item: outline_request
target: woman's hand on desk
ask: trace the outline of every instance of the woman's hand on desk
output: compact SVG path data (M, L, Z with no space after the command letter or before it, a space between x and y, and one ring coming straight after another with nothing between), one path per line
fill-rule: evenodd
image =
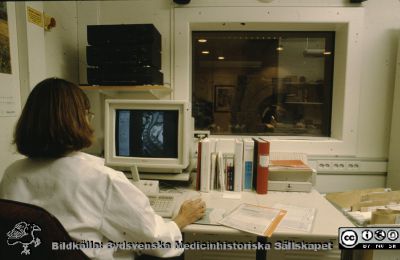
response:
M187 200L182 203L180 210L177 216L173 219L176 223L180 229L182 229L186 226L194 222L204 216L206 210L206 206L204 201L203 201L199 198L200 199L192 200Z

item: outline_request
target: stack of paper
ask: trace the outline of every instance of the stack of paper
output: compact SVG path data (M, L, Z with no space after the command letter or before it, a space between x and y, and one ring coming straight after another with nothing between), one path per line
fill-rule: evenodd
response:
M309 208L283 204L278 203L274 205L274 208L278 208L286 210L287 214L281 223L280 222L279 228L286 229L284 228L290 229L297 230L310 233L312 228L316 212L316 208Z
M284 210L259 206L248 204L241 204L234 210L229 214L222 219L219 223L223 225L262 236L266 236L270 237L280 222L286 214L286 211Z
M314 173L314 170L301 160L291 159L277 159L271 160L269 168L269 189L279 191L303 191L310 192L314 183L313 177Z

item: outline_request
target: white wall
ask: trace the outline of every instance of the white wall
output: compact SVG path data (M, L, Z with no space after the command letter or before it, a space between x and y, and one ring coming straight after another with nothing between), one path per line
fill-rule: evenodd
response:
M23 97L23 102L32 88L39 82L47 77L61 77L74 82L78 82L77 18L76 3L71 1L51 1L41 2L20 2L16 3L17 9L18 39L18 51L20 54L20 66ZM26 16L28 6L40 12L43 12L50 16L54 17L56 21L56 26L49 31L45 31L44 28L29 22Z
M389 153L388 172L387 185L393 189L400 189L400 131L400 36L399 41L397 58L395 86L393 107L392 114L391 134L390 137Z
M45 47L44 32L43 27L41 27L28 21L25 16L26 25L27 43L26 41L27 47L26 45L28 56L28 68L29 74L28 74L30 90L31 89L46 76L46 72ZM38 1L39 2L25 2L25 14L26 12L26 8L30 7L40 12L43 12L43 3Z
M387 0L383 1L375 0L370 0L364 3L365 9L365 23L363 45L363 60L361 70L360 114L358 119L359 123L359 133L357 155L365 157L382 157L387 158L388 154L388 147L390 132L390 127L393 96L397 50L397 36L400 31L400 1L394 0Z
M75 83L79 83L78 52L77 25L77 3L72 1L45 1L43 4L43 9L46 14L55 18L56 22L56 26L49 31L44 31L45 58L46 72L46 77L60 77Z

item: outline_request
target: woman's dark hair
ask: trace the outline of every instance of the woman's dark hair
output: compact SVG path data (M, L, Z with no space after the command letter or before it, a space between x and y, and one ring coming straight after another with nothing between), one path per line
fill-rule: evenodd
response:
M91 145L93 137L93 130L90 125L87 115L90 108L90 103L87 97L81 89L76 85L63 79L54 78L50 78L42 81L36 85L30 94L15 128L14 139L18 152L32 158L55 158L60 157L70 152L80 150Z

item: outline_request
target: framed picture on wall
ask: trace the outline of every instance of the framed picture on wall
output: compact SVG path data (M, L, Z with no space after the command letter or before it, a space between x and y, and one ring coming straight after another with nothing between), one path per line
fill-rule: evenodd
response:
M234 96L235 86L231 85L217 85L215 86L214 97L214 111L217 112L230 112L231 110L232 105Z
M0 6L0 73L8 74L12 74L11 67L10 44L9 29L8 18L7 7L7 3L1 1Z
M17 37L16 20L15 3L11 1L0 2L0 80L1 84L0 91L0 117L16 117L21 108L20 101L20 84L19 71L17 68L19 67L18 58Z

